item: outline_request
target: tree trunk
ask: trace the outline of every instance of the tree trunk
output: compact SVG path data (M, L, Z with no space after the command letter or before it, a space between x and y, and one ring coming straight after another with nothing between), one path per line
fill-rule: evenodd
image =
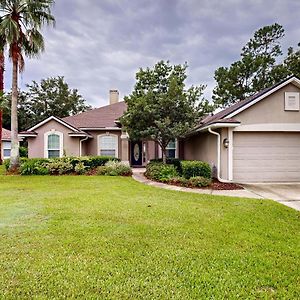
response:
M10 167L10 171L15 172L18 170L19 164L19 150L18 129L18 116L17 112L18 96L18 63L17 59L13 59L13 64L12 85L12 92L11 113L11 148Z
M166 164L167 160L166 151L166 147L162 147L162 159L164 164Z
M3 161L2 156L2 109L0 106L0 164L1 166Z
M4 50L2 49L0 49L0 96L2 99L0 101L0 165L1 165L3 161L2 154L2 116L3 118L2 106L1 108L3 98L4 92Z

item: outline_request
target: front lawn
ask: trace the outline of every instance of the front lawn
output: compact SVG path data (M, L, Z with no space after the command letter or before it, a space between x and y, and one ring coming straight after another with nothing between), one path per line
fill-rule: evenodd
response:
M114 177L86 176L40 177L0 176L0 299L24 299L28 298L49 299L69 298L90 299L232 299L239 298L296 299L300 294L300 213L272 201L218 197L169 191L142 185L129 178Z

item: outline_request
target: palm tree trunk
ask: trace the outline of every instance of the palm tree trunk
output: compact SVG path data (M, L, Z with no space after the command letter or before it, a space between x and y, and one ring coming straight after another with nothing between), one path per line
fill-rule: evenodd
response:
M15 173L18 169L19 165L19 150L18 129L18 117L17 113L18 93L18 61L17 59L13 59L13 64L12 85L12 92L11 113L11 148L10 167L10 171Z
M4 62L5 64L4 57L4 49L0 49L0 97L3 97L4 91ZM3 161L2 154L2 124L3 114L1 104L2 104L0 99L0 165L1 165Z

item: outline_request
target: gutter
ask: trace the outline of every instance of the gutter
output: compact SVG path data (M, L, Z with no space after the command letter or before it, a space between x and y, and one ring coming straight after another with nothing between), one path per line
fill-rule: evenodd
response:
M220 174L221 164L221 148L220 150L221 144L221 135L217 132L212 130L212 128L215 126L209 126L207 131L216 136L217 136L217 178L220 182L225 183L231 183L234 181L228 180L221 178ZM218 128L216 125L215 128ZM234 126L229 126L232 127Z
M80 140L79 151L79 155L81 158L82 154L82 142L86 141L89 137L90 136L86 136L86 137Z

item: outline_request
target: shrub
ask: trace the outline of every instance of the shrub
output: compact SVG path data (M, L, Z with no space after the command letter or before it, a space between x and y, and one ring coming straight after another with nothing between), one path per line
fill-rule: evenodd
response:
M73 171L73 166L70 161L69 161L65 159L53 159L44 164L44 166L48 169L50 174L57 175L69 174L70 173Z
M85 173L86 173L86 172L88 168L88 167L85 166L83 162L80 162L76 164L74 169L77 174L81 175Z
M200 176L209 179L211 179L212 173L211 168L209 164L201 161L183 161L181 162L182 168L182 176L187 179L189 179L192 177L196 177Z
M174 165L174 166L179 174L180 174L181 176L182 172L181 160L176 158L167 158L166 163L170 165ZM161 163L164 161L161 159L154 159L150 160L150 163Z
M85 166L87 166L93 169L94 168L96 168L100 166L104 166L107 162L111 161L120 162L120 159L112 157L106 156L94 156L90 157L86 157L82 158Z
M28 156L28 149L26 147L22 146L19 148L20 157L22 157L27 158Z
M132 175L132 171L130 167L130 166L121 162L113 161L109 161L104 165L106 166L102 166L98 167L97 172L98 175L115 176L130 176Z
M187 185L190 187L206 187L210 185L211 183L211 179L206 178L204 177L198 176L196 177L192 177L188 180Z
M49 170L44 165L47 160L45 159L27 159L25 160L21 161L20 170L20 174L23 175L47 175L49 174Z
M164 182L168 182L171 178L176 177L179 175L176 169L173 165L164 164L159 162L152 162L147 165L145 175L149 178L158 181Z
M169 184L183 186L187 186L188 184L188 179L187 179L183 177L175 177L171 178L168 182Z

